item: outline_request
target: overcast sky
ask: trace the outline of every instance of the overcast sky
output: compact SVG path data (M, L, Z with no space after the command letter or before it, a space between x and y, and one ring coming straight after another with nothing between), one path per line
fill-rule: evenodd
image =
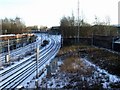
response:
M64 16L68 16L72 15L72 11L74 14L76 18L77 16L77 4L78 0L0 0L0 18L4 18L6 17L11 18L15 18L16 16L20 17L24 21L27 26L30 25L44 25L49 26L47 27L59 25L60 21L60 19ZM120 0L79 0L80 4L79 6L80 10L80 16L82 16L87 22L92 24L95 20L95 16L97 16L100 21L105 21L105 17L109 16L111 20L111 24L117 24L118 22L118 1Z

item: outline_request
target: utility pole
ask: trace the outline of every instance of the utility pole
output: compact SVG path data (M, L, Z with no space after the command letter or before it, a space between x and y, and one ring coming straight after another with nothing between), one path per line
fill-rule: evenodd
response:
M9 39L8 40L8 53L7 58L6 58L8 63L10 63L10 50Z
M79 25L80 27L79 20L79 0L78 1L78 44L79 42Z
M38 46L36 42L36 79L35 84L37 89L38 87L38 79L39 75L38 77L39 70L38 72L38 66L39 54L39 44Z
M112 37L112 50L114 50L114 37Z

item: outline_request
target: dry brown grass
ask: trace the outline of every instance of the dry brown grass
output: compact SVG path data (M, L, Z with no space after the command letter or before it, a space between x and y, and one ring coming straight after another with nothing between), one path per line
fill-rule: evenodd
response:
M84 45L80 45L78 46L73 46L65 47L60 50L59 55L62 54L66 54L68 52L73 52L79 49L82 50L80 49L85 49L85 50L88 55L90 61L104 69L105 69L110 73L115 74L119 76L120 76L120 55L107 51L106 50L93 47ZM74 59L76 58L70 57L66 60L65 59L65 63L66 65L67 63L68 67L66 66L62 66L67 69L64 70L68 71L66 70L73 72L73 71L77 71L77 69L74 70L70 64L71 61L75 62L73 61L75 61ZM80 67L82 67L81 65Z
M62 72L73 73L77 73L81 75L88 75L92 74L92 68L89 67L85 67L87 66L83 63L82 59L81 59L78 57L71 57L73 56L70 57L65 60L64 59L64 64L62 65L60 69Z

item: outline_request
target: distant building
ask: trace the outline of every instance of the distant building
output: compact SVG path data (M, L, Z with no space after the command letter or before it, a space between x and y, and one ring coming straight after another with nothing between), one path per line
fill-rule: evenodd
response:
M0 53L5 52L7 52L8 48L8 38L10 41L9 40L10 50L16 49L17 48L22 47L26 45L35 41L36 40L36 36L33 34L16 34L18 35L13 34L10 34L6 35L0 35L0 50L1 48Z
M48 30L49 35L50 34L54 34L57 35L61 33L60 28L60 26L54 26L52 27Z

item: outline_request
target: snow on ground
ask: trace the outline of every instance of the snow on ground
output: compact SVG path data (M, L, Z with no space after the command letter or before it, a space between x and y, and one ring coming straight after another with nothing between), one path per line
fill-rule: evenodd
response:
M109 83L114 82L120 82L120 77L118 77L115 75L113 75L109 73L105 70L100 68L101 67L94 65L96 64L91 63L90 61L85 58L82 58L83 60L87 65L88 66L93 66L96 70L94 73L98 74L98 76L102 76L102 74L106 75L109 79L109 82L104 82L103 84L103 88L108 88L106 86L110 85L109 84ZM105 79L104 81L106 81ZM97 73L98 72L100 73Z
M36 88L36 76L36 72L35 72L23 82L20 84L26 88ZM51 60L55 57L57 53L59 49L58 49L56 53L56 54L52 55L49 59L49 61L48 59L46 63L45 61L45 64L40 67L39 70L43 69L43 67L44 69L46 65L49 65L50 61ZM47 70L45 70L43 74L37 79L38 80L38 84L41 88L41 83L42 79L46 76L47 72ZM59 40L60 43L61 39L60 41L61 37L61 36L50 36L56 40ZM50 43L53 43L51 41L50 39ZM38 35L38 37L40 36L42 35ZM43 47L46 48L48 47ZM54 48L53 46L52 48ZM60 47L59 46L59 48L60 48ZM42 49L43 49L43 48L42 47ZM27 82L27 83L26 84L26 82ZM49 84L49 83L48 82L48 84Z
M44 40L45 39L44 35L40 35L36 38L36 42L31 43L23 47L18 48L11 51L10 50L10 55L11 61L13 61L19 59L20 57L23 58L27 56L24 56L28 53L34 51L32 50L36 48L36 43L39 44L42 42L41 37L44 37L42 39ZM0 61L1 59L0 63L5 62L3 61L5 61L5 54L6 56L8 52L4 52L6 53L1 53L0 56ZM1 62L1 61L2 61L2 62Z
M103 88L110 88L110 83L120 82L120 77L118 77L109 73L103 69L100 68L86 59L87 58L81 58L81 59L88 69L89 68L91 67L95 69L94 70L92 74L92 76L88 77L84 77L84 75L78 76L81 78L81 82L82 81L86 80L89 84L90 85L97 83L100 83L101 82ZM70 84L74 86L75 85L77 85L77 82L70 83L71 78L69 77L70 75L59 71L59 64L60 66L63 62L60 61L62 60L58 61L58 67L55 69L57 69L55 73L54 72L50 78L44 78L41 84L42 86L42 87L46 88L44 87L51 88L63 88L65 86Z

